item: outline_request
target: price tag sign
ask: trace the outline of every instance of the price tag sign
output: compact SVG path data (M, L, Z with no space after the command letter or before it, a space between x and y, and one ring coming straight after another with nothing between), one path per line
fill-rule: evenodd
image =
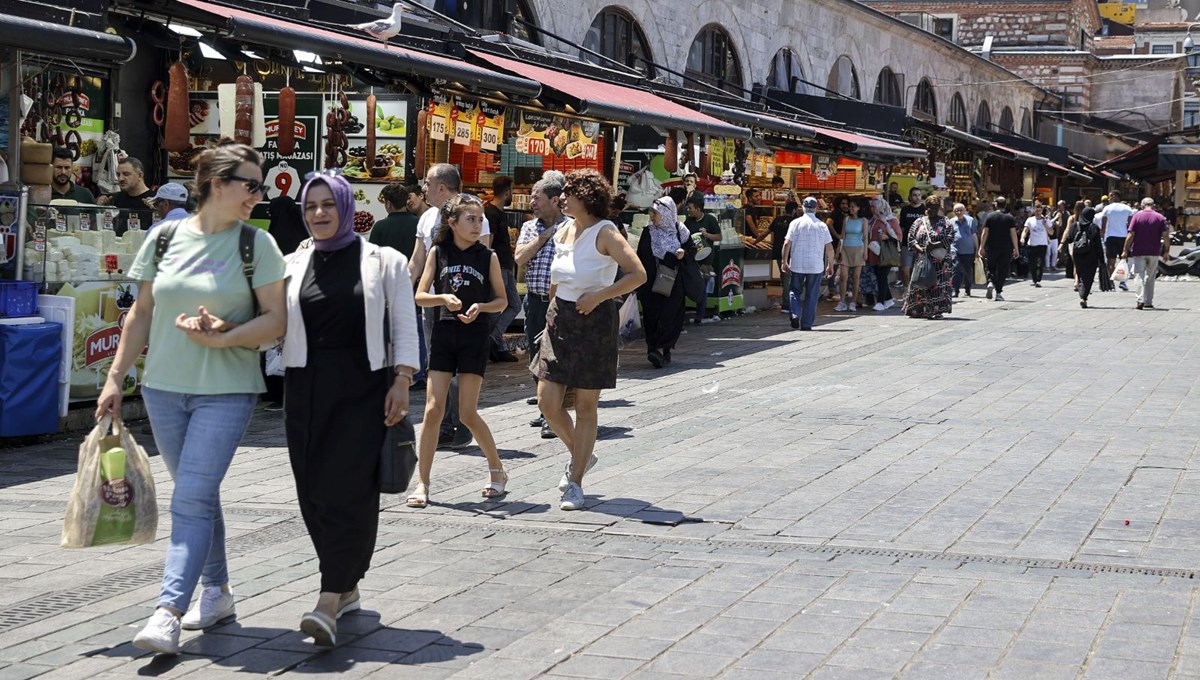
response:
M444 141L447 137L447 121L445 117L441 116L430 116L429 120L430 128L430 138L437 141Z
M485 151L494 151L498 148L499 142L499 128L492 126L483 126L481 129L481 149Z
M542 138L529 138L527 143L528 147L527 154L538 155L547 155L547 150L548 146L546 140Z
M92 231L92 215L85 212L80 214L79 229L82 231Z
M460 119L455 121L453 143L461 145L470 145L472 128L471 123L467 120Z

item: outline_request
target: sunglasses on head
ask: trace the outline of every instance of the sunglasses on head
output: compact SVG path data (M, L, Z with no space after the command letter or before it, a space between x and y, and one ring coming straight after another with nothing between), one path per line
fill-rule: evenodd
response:
M247 192L252 194L259 193L265 196L268 192L268 188L263 181L255 179L246 178L235 175L228 175L225 179L229 181L235 181L242 182Z

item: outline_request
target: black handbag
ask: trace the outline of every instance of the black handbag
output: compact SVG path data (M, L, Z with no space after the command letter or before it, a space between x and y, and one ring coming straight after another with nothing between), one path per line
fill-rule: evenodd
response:
M936 285L938 277L937 267L932 257L923 253L919 257L911 273L911 283L915 288L924 289L932 288Z
M402 420L386 429L377 467L379 489L380 493L395 494L404 493L408 488L417 466L416 439L414 428L406 415ZM385 288L384 343L388 357L392 356L390 325L390 302L387 298ZM390 384L395 378L389 365L383 372L390 389Z
M389 494L403 494L408 488L416 469L418 460L416 451L415 430L406 415L400 422L387 428L378 464L379 492Z

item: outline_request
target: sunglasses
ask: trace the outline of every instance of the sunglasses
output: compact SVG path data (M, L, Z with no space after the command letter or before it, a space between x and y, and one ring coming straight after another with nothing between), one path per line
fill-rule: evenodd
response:
M246 178L234 175L230 175L224 178L228 181L235 181L242 182L247 192L252 194L259 193L265 196L269 190L263 181L255 179Z

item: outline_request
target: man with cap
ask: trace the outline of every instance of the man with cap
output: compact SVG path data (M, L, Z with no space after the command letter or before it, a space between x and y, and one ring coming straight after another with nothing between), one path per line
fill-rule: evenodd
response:
M1140 210L1129 219L1127 227L1127 236L1122 246L1121 257L1127 259L1133 276L1138 284L1138 292L1135 309L1154 309L1153 300L1155 279L1160 258L1169 258L1170 246L1170 228L1164 216L1156 211L1154 199L1147 196L1140 201Z
M833 258L832 237L826 224L817 218L818 200L810 195L802 203L804 214L790 224L784 242L784 259L781 264L784 272L792 274L789 290L790 312L792 329L812 330L815 319L821 282L823 277L831 274Z
M164 222L184 218L190 215L186 207L189 197L187 189L179 183L169 182L160 186L152 199L156 221L147 231L152 230Z

